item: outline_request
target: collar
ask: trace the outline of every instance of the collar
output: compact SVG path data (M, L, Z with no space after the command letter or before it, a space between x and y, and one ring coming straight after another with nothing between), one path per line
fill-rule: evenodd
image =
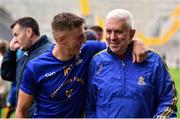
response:
M48 39L46 35L42 35L44 36L41 36L39 40L32 45L31 47L26 50L29 54L30 53L37 49L41 46L47 42L48 42Z

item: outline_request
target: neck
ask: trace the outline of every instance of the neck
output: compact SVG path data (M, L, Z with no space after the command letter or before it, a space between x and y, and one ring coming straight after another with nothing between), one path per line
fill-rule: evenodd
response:
M73 56L72 55L68 55L67 52L64 52L62 47L57 45L58 44L56 44L52 52L53 55L58 59L62 61L66 61L70 60Z
M32 37L33 41L32 39L32 45L36 43L40 38L40 36L34 36Z
M123 60L125 58L125 54L121 54L123 55L118 55L119 59Z

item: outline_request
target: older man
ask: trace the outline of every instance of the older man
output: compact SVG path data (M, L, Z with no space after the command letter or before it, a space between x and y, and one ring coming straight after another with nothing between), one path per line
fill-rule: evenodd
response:
M132 16L130 12L122 9L117 9L110 11L106 18L106 31L105 35L108 46L108 48L94 56L91 62L89 72L88 88L87 99L86 111L87 117L100 118L145 118L168 117L176 117L177 108L176 110L177 97L174 83L171 79L171 77L167 70L166 66L161 59L159 55L151 51L148 52L148 56L144 63L137 64L132 62L132 46L130 43L135 33Z

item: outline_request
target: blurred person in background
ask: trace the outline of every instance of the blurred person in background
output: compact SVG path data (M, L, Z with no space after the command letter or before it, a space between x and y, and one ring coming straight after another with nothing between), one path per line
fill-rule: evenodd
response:
M6 105L6 100L8 93L9 89L8 91L8 81L4 81L1 76L0 79L0 114L2 118L1 111L1 109L5 107ZM6 49L7 51L8 46L8 42L5 40L0 40L0 65L2 63L3 57L5 53ZM1 66L0 68L1 70Z
M1 67L1 76L2 76L4 80L11 81L16 80L16 86L17 92L16 90L16 94L17 96L19 92L19 88L21 84L22 78L23 73L27 63L36 57L48 51L52 45L52 43L51 43L46 35L40 36L39 27L39 26L36 20L31 17L22 17L14 22L10 27L12 30L13 38L10 43L10 46L6 53L5 53ZM34 102L30 109L27 117L32 117L33 114L36 108L35 109L35 104ZM19 59L17 61L17 53L18 49L22 49L20 50L24 51L23 56Z
M97 36L97 39L100 41L104 40L103 39L103 28L102 28L99 26L97 25L95 25L88 28L96 32Z
M11 83L10 92L9 90L7 101L6 106L4 110L3 118L10 118L10 117L15 111L17 100L17 94L16 90L17 92L16 85L16 80L13 80ZM22 57L24 53L25 52L19 49L18 50L16 54L16 61L20 60L21 56Z
M89 118L172 118L176 118L177 109L176 105L178 99L174 81L172 79L165 64L159 55L149 50L147 58L144 62L138 64L133 62L132 51L132 45L130 44L134 36L135 32L133 18L132 14L129 11L121 9L116 9L111 11L110 11L106 17L106 31L105 36L108 46L106 50L102 51L94 56L91 61L89 68L88 90L87 94L86 109L86 116Z
M90 29L86 29L88 30L84 30L86 31L84 32L86 40L98 40L96 32Z
M6 105L4 109L4 111L3 116L0 117L5 118L10 118L11 114L13 114L15 112L16 102L17 102L16 95L17 94L16 91L17 91L16 88L16 84L15 80L11 82L11 86L10 90L8 94Z

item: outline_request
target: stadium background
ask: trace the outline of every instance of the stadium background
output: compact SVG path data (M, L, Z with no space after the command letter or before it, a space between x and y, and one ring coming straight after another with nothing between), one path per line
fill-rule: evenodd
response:
M156 49L159 53L161 55L166 57L166 62L170 69L171 74L175 81L178 92L180 92L180 29L180 0L0 0L0 39L5 39L10 41L12 37L10 31L9 26L12 22L12 21L24 16L30 16L35 18L39 22L40 26L41 34L47 34L52 37L51 33L50 24L53 16L61 12L72 12L85 17L87 25L99 25L104 28L104 22L106 14L111 10L117 8L122 8L131 11L134 16L135 23L135 27L137 31L136 36L137 37L144 41L145 44L150 48ZM178 101L178 107L180 110L180 104ZM180 117L180 112L178 112L178 117Z

